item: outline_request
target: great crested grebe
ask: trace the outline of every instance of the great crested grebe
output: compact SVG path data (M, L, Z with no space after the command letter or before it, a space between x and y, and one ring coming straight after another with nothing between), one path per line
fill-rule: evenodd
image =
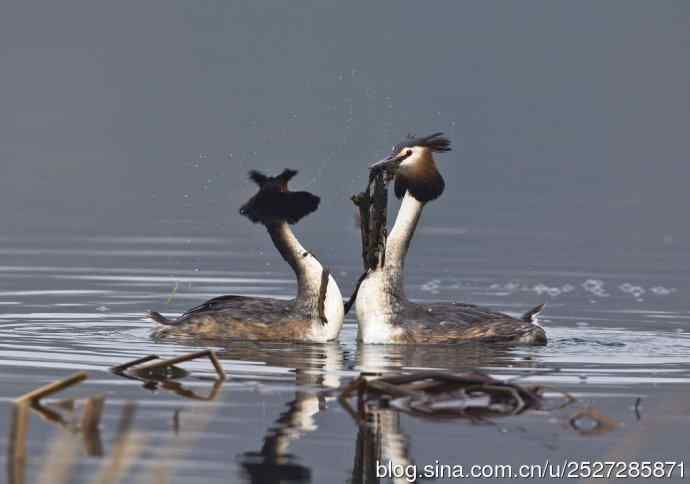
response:
M545 330L536 323L536 318L544 306L539 305L526 313L519 319L476 305L453 303L418 304L410 302L405 296L403 275L405 258L424 206L441 195L446 185L431 154L450 151L450 141L439 132L426 137L409 137L395 147L388 157L372 165L371 170L384 170L395 179L394 187L395 195L402 200L395 222L387 238L383 268L369 271L363 279L356 295L356 312L358 320L358 339L365 343L411 344L440 344L467 341L506 342L529 344L546 344Z
M344 309L341 293L334 279L315 257L301 245L289 226L317 209L320 201L319 197L304 191L295 192L287 190L288 181L296 175L296 171L287 169L275 177L269 177L257 171L251 171L248 177L259 186L259 191L240 209L240 213L255 223L263 223L279 253L296 273L298 288L296 299L285 300L228 295L215 298L189 310L176 319L170 320L156 312L150 312L149 317L165 327L155 330L153 336L159 338L180 336L207 339L230 339L320 342L330 341L337 338L343 323Z

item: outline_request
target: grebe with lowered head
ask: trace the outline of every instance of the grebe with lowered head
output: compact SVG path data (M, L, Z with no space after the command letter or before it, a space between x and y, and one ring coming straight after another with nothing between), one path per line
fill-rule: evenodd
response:
M150 312L148 317L165 326L154 331L153 338L188 337L204 339L233 339L283 341L326 342L337 338L343 323L344 313L342 295L334 279L315 257L301 245L289 226L317 209L320 201L319 197L304 191L295 192L287 190L288 181L296 175L296 171L287 169L275 177L269 177L257 171L251 171L248 177L259 186L259 191L240 209L240 213L255 223L260 223L265 226L276 248L296 274L298 287L296 299L285 300L228 295L212 299L171 320L156 312Z
M411 344L442 344L469 341L501 342L542 345L546 343L546 336L542 327L537 324L536 318L543 308L541 304L518 319L489 309L470 304L450 303L416 304L406 298L404 290L404 263L414 233L425 205L441 195L446 185L433 158L433 153L450 152L450 141L439 132L426 137L410 137L394 147L392 152L387 158L372 165L371 170L384 170L395 178L394 189L396 196L402 200L395 222L386 239L383 267L368 272L362 281L356 294L356 312L358 320L358 339L365 343Z

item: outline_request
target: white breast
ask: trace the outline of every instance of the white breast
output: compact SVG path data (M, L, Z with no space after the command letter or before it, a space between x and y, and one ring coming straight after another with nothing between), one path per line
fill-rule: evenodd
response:
M358 340L365 343L380 344L390 343L393 335L394 329L391 323L392 315L388 294L384 289L385 281L382 271L376 271L369 274L362 283L359 289L356 302L356 312L358 320Z

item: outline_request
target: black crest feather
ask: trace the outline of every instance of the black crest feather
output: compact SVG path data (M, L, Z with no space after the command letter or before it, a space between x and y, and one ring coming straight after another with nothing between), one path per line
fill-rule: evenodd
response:
M277 178L286 182L290 181L294 176L298 174L298 171L290 169L285 169L275 178Z
M249 179L254 182L260 187L270 178L268 176L256 170L251 170L249 173Z
M250 171L249 178L256 183L261 189L240 208L239 212L255 223L261 223L265 224L275 222L285 221L291 224L296 223L304 217L317 209L321 198L306 191L293 192L288 190L287 184L298 172L294 170L287 169L275 177L268 176L255 170Z
M393 152L398 153L404 148L408 147L421 146L429 148L432 152L446 152L451 151L450 140L444 136L442 132L437 132L427 136L419 137L410 134L401 142L393 148Z

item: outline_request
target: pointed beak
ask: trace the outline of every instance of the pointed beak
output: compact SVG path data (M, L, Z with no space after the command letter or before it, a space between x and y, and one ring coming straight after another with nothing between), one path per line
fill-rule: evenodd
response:
M374 163L369 166L369 170L376 170L383 169L392 171L398 168L399 164L407 157L403 155L394 155L381 160Z

